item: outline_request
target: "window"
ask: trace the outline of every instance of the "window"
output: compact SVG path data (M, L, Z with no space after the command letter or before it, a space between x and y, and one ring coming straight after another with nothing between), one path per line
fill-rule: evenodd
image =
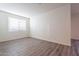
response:
M8 21L8 27L10 32L15 31L26 31L26 20L20 20L16 18L12 18L10 17Z

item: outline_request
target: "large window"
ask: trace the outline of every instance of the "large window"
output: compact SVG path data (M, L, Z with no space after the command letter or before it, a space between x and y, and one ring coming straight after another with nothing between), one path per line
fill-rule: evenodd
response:
M8 24L8 28L10 32L17 31L26 31L26 20L21 19L23 20L21 20L16 18L13 18L9 17Z

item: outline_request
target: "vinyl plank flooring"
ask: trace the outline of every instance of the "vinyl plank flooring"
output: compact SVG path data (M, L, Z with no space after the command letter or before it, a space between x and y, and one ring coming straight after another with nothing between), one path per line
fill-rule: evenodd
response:
M79 54L79 45L78 47L79 41L75 42L77 41L72 41L72 47L67 46L55 43L46 41L33 38L22 38L20 39L12 40L10 41L0 42L0 56L78 56Z
M67 51L68 47L67 46L63 46L63 50L61 52L62 57L63 56L67 55Z
M71 47L67 47L66 50L66 52L67 54L63 56L72 56L71 51L72 53Z

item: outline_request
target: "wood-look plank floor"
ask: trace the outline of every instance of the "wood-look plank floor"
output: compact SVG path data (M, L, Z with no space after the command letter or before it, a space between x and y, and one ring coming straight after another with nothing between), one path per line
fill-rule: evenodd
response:
M71 42L73 42L72 47L67 46L54 43L42 40L40 40L32 38L22 38L24 39L20 39L3 42L0 42L0 56L75 56L79 55L79 48L78 45L74 44L77 42L74 43L74 41ZM78 43L76 44L79 44L79 40ZM77 47L78 49L76 49Z

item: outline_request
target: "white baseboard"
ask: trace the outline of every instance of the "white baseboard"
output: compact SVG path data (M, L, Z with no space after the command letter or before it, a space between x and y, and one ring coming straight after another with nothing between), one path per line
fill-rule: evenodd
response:
M71 46L71 44L62 43L54 41L51 41L47 39L43 39L39 37L33 37L32 35L32 38L34 38L47 41L52 42L58 44L64 45L67 46Z

